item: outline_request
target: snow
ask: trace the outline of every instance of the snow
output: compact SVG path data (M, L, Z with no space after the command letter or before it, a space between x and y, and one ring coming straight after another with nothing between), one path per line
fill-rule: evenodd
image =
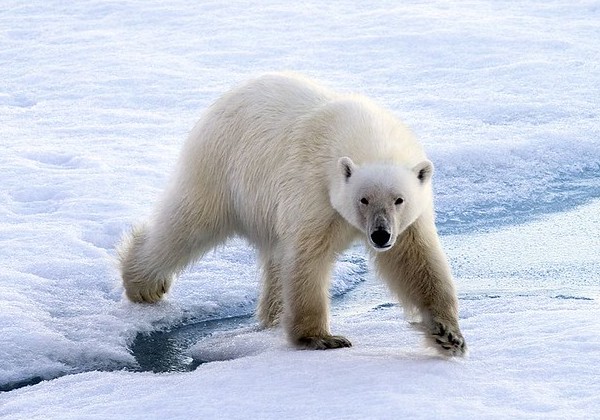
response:
M600 309L600 122L598 109L600 9L594 1L567 1L371 2L226 2L84 1L73 3L33 0L27 3L6 0L0 14L0 324L0 391L0 418L134 417L265 418L435 418L600 418L600 339L597 332ZM254 250L238 239L206 257L181 277L167 300L151 307L123 301L113 250L123 230L148 215L173 166L183 140L204 108L230 87L261 72L285 69L301 71L343 91L360 91L392 109L417 132L436 167L435 187L439 229L455 275L461 308L461 324L471 352L465 359L447 360L436 357L404 319L396 301L370 273L361 247L352 248L335 266L332 329L351 338L354 348L325 352L296 351L287 346L280 331L258 331L251 315L256 303L259 278ZM149 352L152 346L174 352L173 359Z

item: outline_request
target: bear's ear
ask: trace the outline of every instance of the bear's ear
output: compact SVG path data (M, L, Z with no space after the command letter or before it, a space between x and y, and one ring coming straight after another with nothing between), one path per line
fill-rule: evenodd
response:
M350 178L356 167L353 161L348 157L343 157L338 160L338 166L346 181Z
M432 162L428 160L424 160L418 164L413 168L413 172L417 175L417 177L422 184L430 180L433 174L433 166Z

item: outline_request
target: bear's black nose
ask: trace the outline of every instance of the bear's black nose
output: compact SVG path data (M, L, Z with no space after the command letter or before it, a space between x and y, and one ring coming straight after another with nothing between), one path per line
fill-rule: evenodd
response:
M381 229L378 229L371 233L371 239L376 246L380 247L384 247L389 241L391 236L390 233L385 230Z

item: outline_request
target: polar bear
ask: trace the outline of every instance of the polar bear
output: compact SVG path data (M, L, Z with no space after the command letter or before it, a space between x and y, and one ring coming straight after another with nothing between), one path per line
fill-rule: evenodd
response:
M269 327L281 322L291 343L301 348L326 349L352 346L346 337L331 334L329 326L329 289L331 270L337 256L359 237L364 239L380 275L397 295L406 309L416 311L422 320L416 324L431 345L447 356L463 355L467 349L458 324L458 304L449 265L440 244L435 225L431 183L433 166L410 131L390 113L363 96L339 94L297 74L276 73L262 76L228 92L214 103L195 126L183 147L175 172L150 221L134 228L122 241L119 251L121 274L127 298L135 302L156 302L168 291L175 275L210 249L236 235L247 238L259 251L263 280L258 315L263 326Z

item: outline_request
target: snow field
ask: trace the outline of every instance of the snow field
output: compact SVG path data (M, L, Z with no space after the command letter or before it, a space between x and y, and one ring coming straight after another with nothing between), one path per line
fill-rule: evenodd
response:
M278 418L284 417L409 418L591 418L600 417L598 313L599 292L600 126L598 117L600 10L596 2L537 1L403 2L262 2L110 1L90 0L67 4L58 0L21 2L6 0L0 12L0 376L0 389L65 375L58 379L0 394L0 415L9 418L127 417ZM435 165L435 188L439 228L454 271L460 296L462 325L472 354L464 360L441 360L427 350L402 318L402 312L377 280L365 277L365 263L359 248L335 267L333 327L353 340L352 349L322 353L300 352L287 348L279 332L256 332L252 326L202 337L187 356L207 362L191 373L162 374L92 371L137 367L129 349L138 333L178 328L208 319L250 314L255 306L258 278L253 249L236 240L199 262L177 282L168 300L152 307L123 302L113 252L121 233L148 215L171 171L184 138L204 108L234 84L266 71L288 69L307 73L337 89L364 93L390 108L417 132Z

